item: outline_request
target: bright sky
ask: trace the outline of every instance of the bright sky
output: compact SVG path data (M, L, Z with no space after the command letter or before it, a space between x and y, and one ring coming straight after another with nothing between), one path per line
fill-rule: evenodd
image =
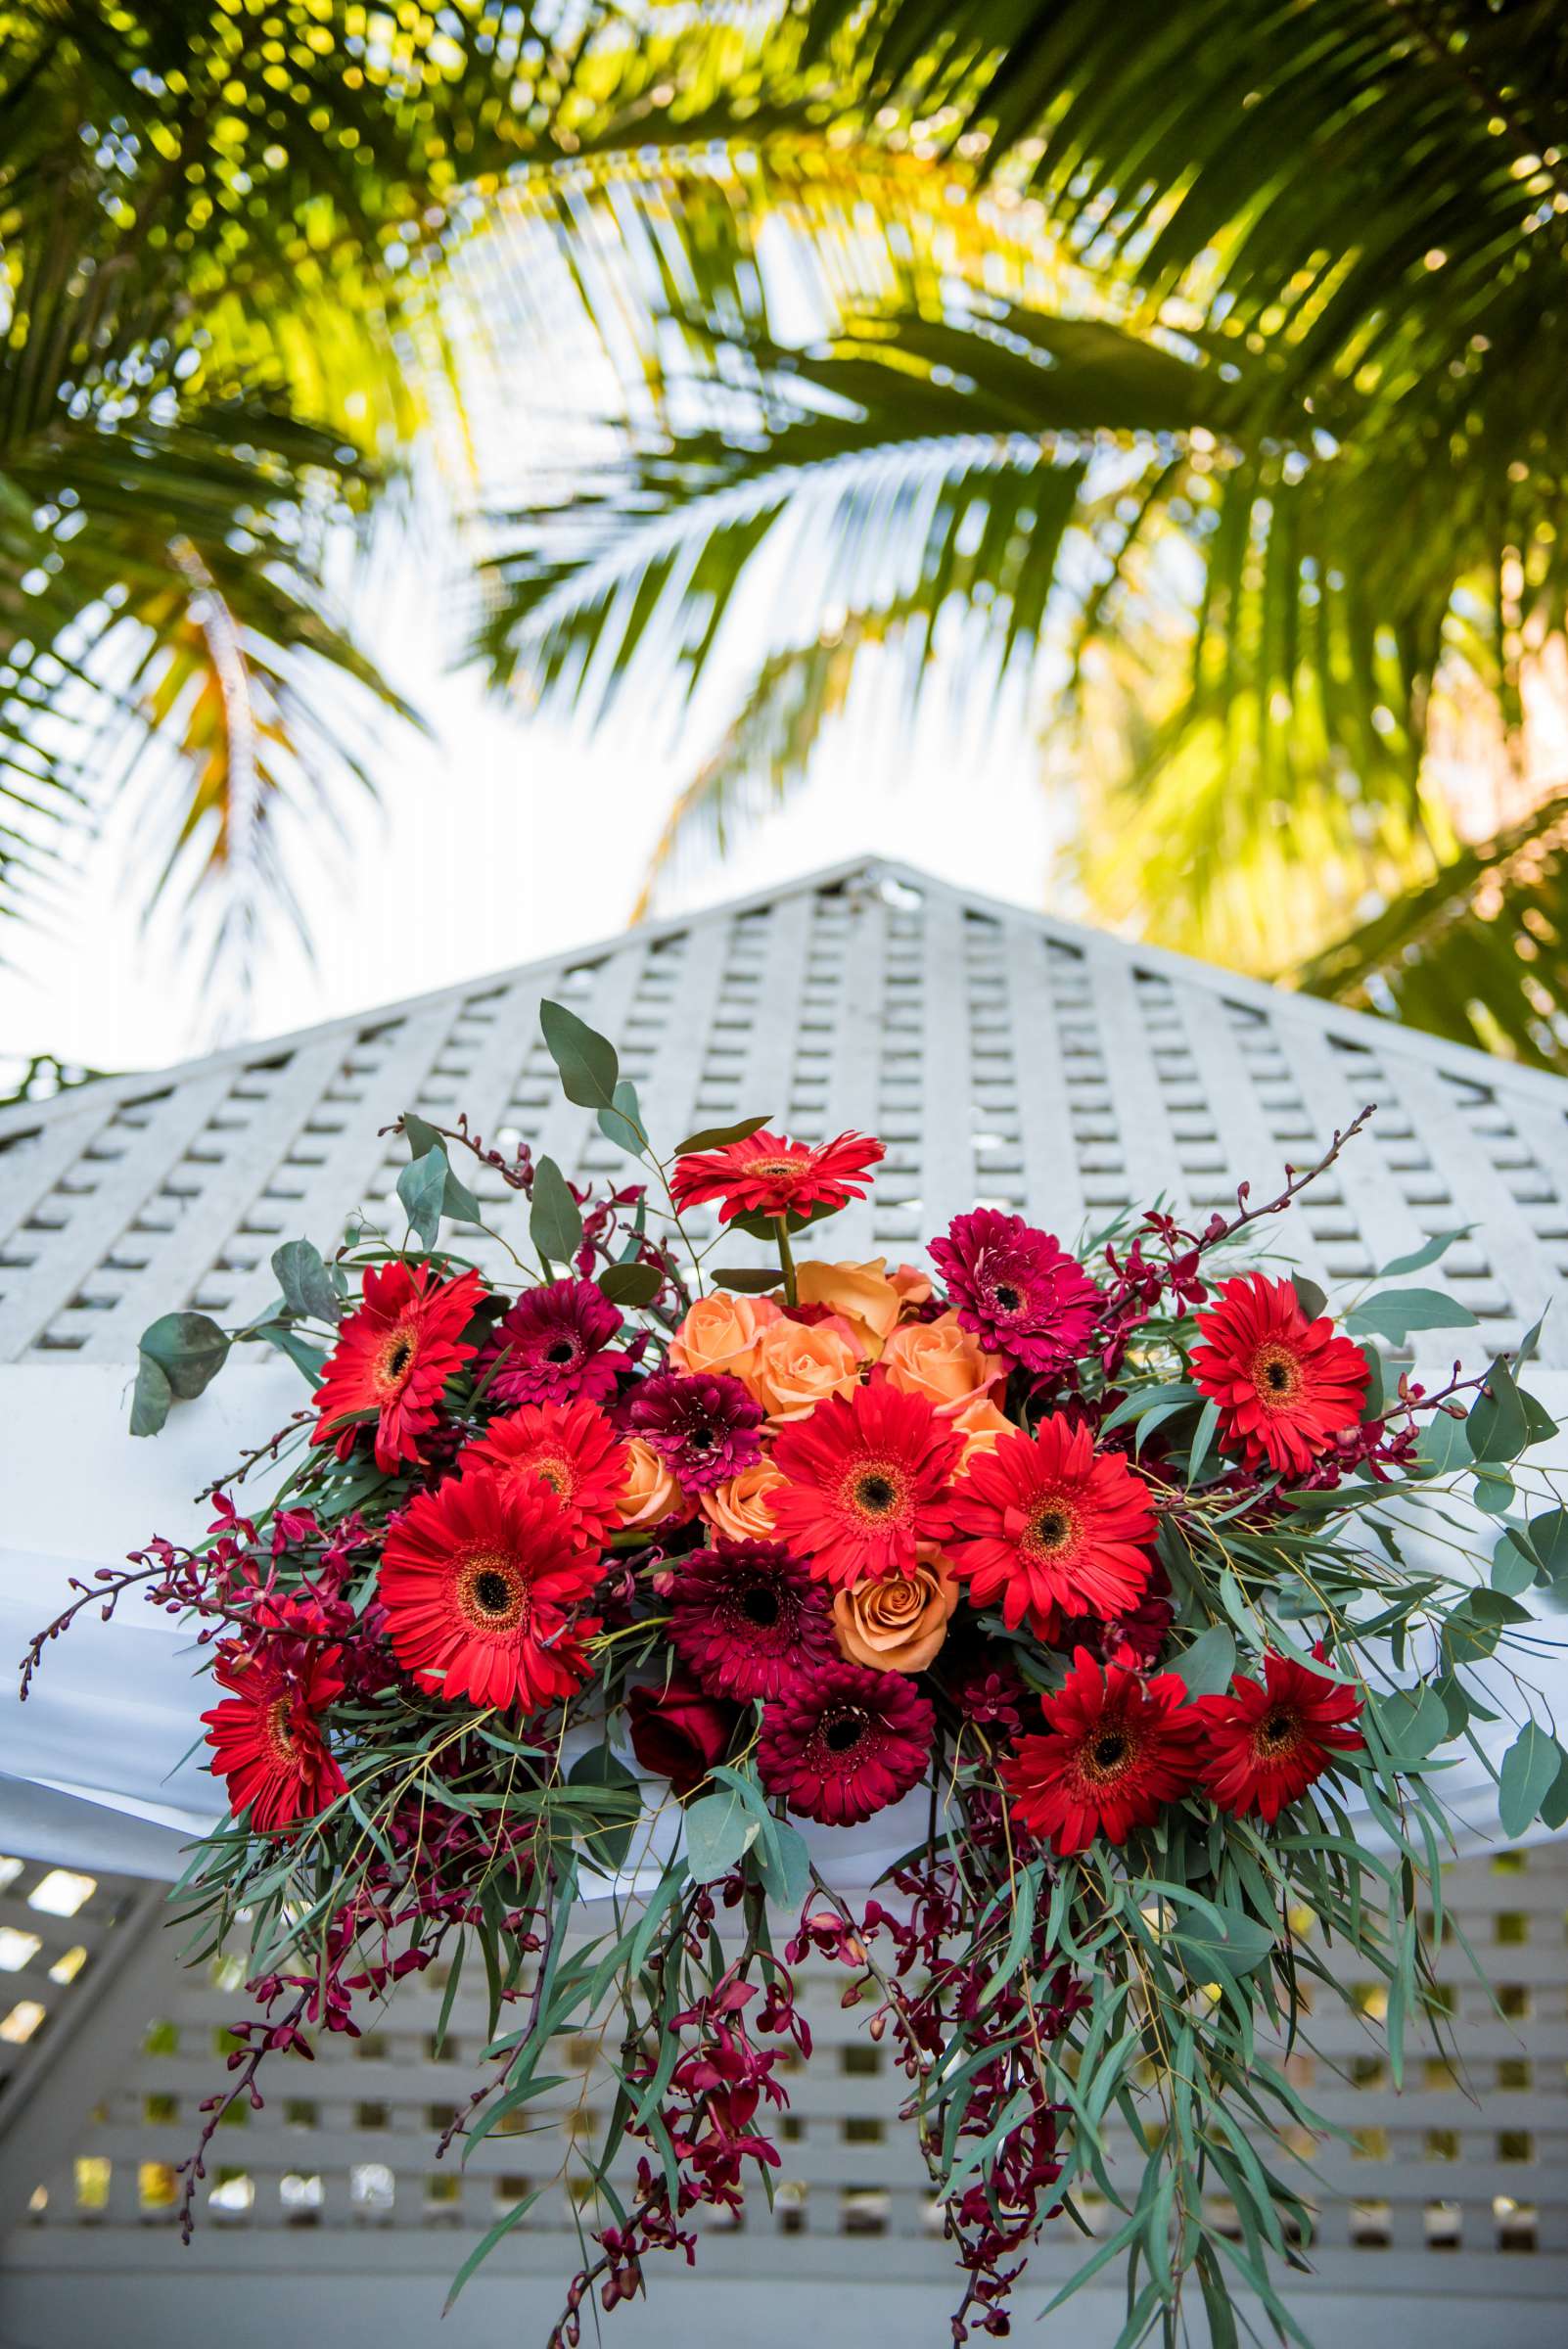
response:
M475 674L442 671L440 613L420 569L410 561L386 582L387 623L376 630L384 667L437 729L431 742L389 737L380 810L360 806L346 852L323 833L318 862L300 879L317 949L313 969L283 925L276 925L258 979L249 1033L265 1036L478 976L607 936L627 921L669 802L710 746L692 730L659 741L641 719L605 727L596 735L486 698ZM955 733L935 694L911 752L871 678L806 791L731 844L728 856L680 873L660 895L661 912L742 892L871 850L991 893L1042 903L1050 878L1052 822L1030 742L1016 729L998 729L989 741ZM108 838L65 919L10 942L14 968L0 971L0 1054L45 1050L110 1070L159 1066L210 1045L215 1031L197 960L179 961L163 922L145 933L121 878L126 843Z
M707 759L753 654L768 649L768 622L821 610L824 534L808 511L770 560L771 575L735 607L699 710L626 713L597 733L486 696L476 672L452 672L468 590L432 546L388 537L347 597L351 629L434 730L429 741L391 730L376 763L382 804L350 806L346 846L326 826L302 832L309 853L290 866L316 945L313 965L281 918L266 939L248 1019L240 1029L204 984L201 953L180 954L167 913L143 930L138 902L158 854L123 812L52 923L9 939L10 967L0 967L0 1060L44 1051L110 1071L161 1065L244 1034L262 1037L506 968L607 936L626 923L671 801ZM913 738L898 720L899 685L891 656L863 657L848 711L821 746L809 784L785 810L732 836L725 860L692 855L660 889L660 912L741 893L873 850L997 896L1072 908L1054 847L1071 827L1042 788L1036 733L1015 704L949 648L945 675L971 688L964 714L943 684L927 687ZM598 339L584 334L576 284L536 222L470 247L471 316L484 321L469 351L468 428L455 435L492 511L527 502L542 481L590 478L620 443L606 424L641 374L630 359L619 377ZM776 326L806 341L827 315L779 233L761 253Z

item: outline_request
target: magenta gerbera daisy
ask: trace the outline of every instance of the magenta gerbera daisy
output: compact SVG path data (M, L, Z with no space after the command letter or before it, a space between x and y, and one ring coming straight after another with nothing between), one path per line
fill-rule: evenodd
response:
M623 1328L623 1316L591 1281L565 1278L524 1293L498 1323L491 1355L503 1357L487 1391L497 1401L527 1403L603 1401L613 1393L624 1358L605 1351Z
M767 1791L784 1799L789 1809L825 1824L849 1825L869 1818L910 1790L920 1779L930 1759L934 1733L934 1710L906 1676L839 1662L806 1672L765 1708L757 1753L758 1771Z
M932 1240L930 1254L944 1275L961 1325L978 1335L986 1349L1040 1374L1051 1374L1082 1353L1092 1327L1099 1293L1079 1265L1049 1234L1027 1225L1021 1218L981 1209L954 1219L945 1236Z
M837 1651L825 1593L782 1544L719 1537L713 1547L678 1560L670 1602L669 1637L684 1665L708 1693L740 1699L776 1698L806 1668L833 1661Z
M638 1386L627 1410L629 1425L664 1461L682 1488L689 1492L706 1492L760 1461L762 1409L739 1380L725 1373L687 1374L667 1370L654 1373Z

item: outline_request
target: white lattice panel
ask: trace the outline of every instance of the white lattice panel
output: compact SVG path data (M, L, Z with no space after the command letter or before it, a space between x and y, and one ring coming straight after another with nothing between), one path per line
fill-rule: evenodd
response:
M4 2269L14 2277L157 2275L173 2339L186 2293L217 2270L235 2280L237 2314L246 2304L243 2280L286 2270L298 2280L370 2263L423 2287L412 2305L433 2315L441 2282L511 2199L561 2169L568 2129L601 2124L610 2098L593 2041L565 2036L553 2064L567 2085L477 2150L466 2171L434 2161L434 2140L476 2075L485 2030L481 2003L460 1988L442 2056L432 2051L443 1986L432 1976L401 1986L382 2027L357 2042L318 2038L317 2061L277 2067L263 2113L245 2112L217 2138L196 2248L182 2253L171 2223L172 2171L198 2128L197 2106L221 2075L237 1967L179 1977L169 1955L160 1990L146 1993L139 2050L111 2081L73 2155L38 2182L28 2216L4 2244ZM1394 2094L1375 2034L1336 2001L1321 2001L1310 2027L1315 2050L1289 2059L1297 2085L1352 2141L1318 2147L1305 2189L1319 2212L1314 2278L1299 2283L1309 2326L1313 2294L1328 2287L1374 2300L1457 2291L1488 2294L1492 2342L1550 2337L1512 2325L1510 2313L1559 2301L1568 2280L1568 1851L1562 1844L1452 1867L1446 1901L1496 1986L1499 2016L1450 1927L1439 1961L1460 2061L1453 2069L1429 2032L1412 2034L1404 2094ZM801 2280L883 2272L940 2286L948 2269L939 2222L907 2132L895 2119L900 2085L890 2057L839 2004L845 1974L813 1963L805 2000L818 2046L810 2064L792 2066L775 2206L754 2194L742 2229L711 2231L701 2262L708 2275ZM495 2253L498 2274L539 2280L528 2306L543 2312L544 2279L571 2269L576 2239L572 2192L558 2186ZM1039 2274L1059 2280L1075 2261L1073 2241L1059 2233L1040 2255ZM1107 2231L1110 2207L1088 2196L1085 2214ZM1368 1983L1354 1995L1374 2015L1377 1991ZM935 2287L931 2339L942 2337Z
M0 1118L0 1346L6 1359L128 1360L148 1320L181 1304L229 1319L267 1301L271 1249L301 1232L326 1243L356 1206L387 1213L403 1149L376 1134L402 1108L528 1139L577 1177L623 1172L626 1163L561 1095L536 1028L541 996L564 998L615 1039L662 1137L762 1109L807 1139L853 1124L878 1130L889 1147L872 1201L840 1219L833 1245L844 1254L908 1251L977 1198L1028 1214L1069 1238L1160 1192L1199 1212L1228 1201L1239 1178L1272 1188L1284 1159L1305 1162L1368 1099L1380 1104L1372 1137L1348 1154L1293 1219L1288 1245L1308 1267L1352 1281L1437 1228L1475 1224L1445 1267L1449 1282L1480 1317L1475 1352L1515 1341L1568 1274L1568 1085L1453 1045L958 893L916 875L874 863L637 932L565 962L546 964L145 1079L113 1081ZM1568 1363L1568 1316L1554 1315L1543 1337L1545 1359ZM495 1177L472 1186L502 1218L517 1211ZM506 1259L479 1235L472 1251L500 1274Z

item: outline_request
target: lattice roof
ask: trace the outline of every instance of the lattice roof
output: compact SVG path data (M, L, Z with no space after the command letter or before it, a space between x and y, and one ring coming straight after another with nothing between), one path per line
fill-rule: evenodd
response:
M1239 1178L1271 1189L1284 1160L1303 1163L1367 1100L1379 1104L1372 1128L1292 1217L1291 1252L1320 1277L1354 1282L1432 1231L1473 1223L1444 1274L1481 1319L1474 1350L1512 1344L1568 1276L1568 1084L1410 1031L971 895L883 860L862 860L752 898L638 929L578 952L149 1076L112 1080L0 1116L0 1360L127 1362L148 1320L182 1304L232 1321L271 1296L270 1251L300 1232L325 1242L351 1210L389 1201L404 1150L376 1131L406 1107L447 1124L462 1109L487 1136L510 1128L580 1179L626 1164L560 1095L536 1027L541 997L563 998L613 1038L662 1135L761 1110L807 1137L853 1124L876 1129L890 1146L872 1200L835 1226L836 1253L907 1252L977 1198L1022 1213L1068 1237L1162 1191L1199 1212L1229 1199ZM1568 1364L1568 1315L1544 1335L1545 1359ZM500 1183L483 1174L473 1188L499 1205Z

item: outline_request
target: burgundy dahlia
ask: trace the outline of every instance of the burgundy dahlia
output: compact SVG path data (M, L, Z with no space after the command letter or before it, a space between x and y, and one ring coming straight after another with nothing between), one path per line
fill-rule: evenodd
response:
M524 1293L498 1323L492 1355L505 1354L487 1391L496 1401L523 1403L565 1403L580 1399L601 1402L613 1393L624 1358L605 1352L623 1327L623 1316L591 1281L568 1278Z
M667 1370L652 1373L636 1390L627 1414L632 1431L643 1438L688 1494L710 1490L761 1460L762 1409L738 1379L723 1373L687 1374Z
M1054 1237L991 1209L980 1209L954 1219L945 1236L933 1240L929 1251L945 1278L961 1325L975 1333L987 1349L1042 1375L1056 1371L1082 1352L1091 1332L1099 1293L1075 1260L1061 1249Z
M765 1708L757 1755L759 1773L767 1792L783 1797L789 1809L825 1824L848 1825L864 1820L910 1790L920 1779L930 1758L934 1733L934 1709L904 1674L876 1672L845 1661L808 1670Z
M782 1544L719 1536L712 1547L677 1560L670 1605L669 1636L682 1662L709 1694L746 1700L777 1698L806 1669L833 1661L837 1653L826 1593Z

